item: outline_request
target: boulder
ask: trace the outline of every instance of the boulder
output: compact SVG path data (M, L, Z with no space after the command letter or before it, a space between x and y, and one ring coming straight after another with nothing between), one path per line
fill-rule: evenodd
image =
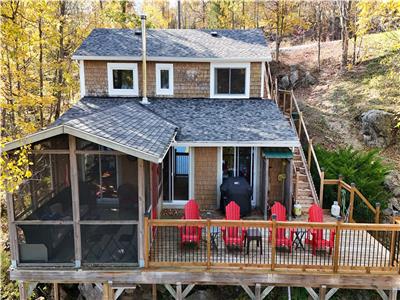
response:
M400 188L400 172L395 170L393 170L386 175L384 180L384 184L387 189L392 192L398 188ZM396 196L400 196L400 195L394 195Z
M93 300L102 299L102 292L98 286L91 284L84 283L80 283L78 286L78 288L82 296L87 300Z
M294 87L298 82L300 77L299 76L299 72L295 66L291 66L290 69L290 73L289 77L291 85Z
M311 85L313 85L317 83L317 80L314 76L313 77L309 71L306 71L304 77L303 81L306 86Z
M362 128L362 132L365 144L371 147L378 147L382 148L387 146L395 142L395 121L394 114L380 110L369 110L361 115Z
M280 88L285 89L283 90L289 89L290 85L291 85L290 82L289 77L290 76L286 75L284 76L280 79L280 80L279 84Z

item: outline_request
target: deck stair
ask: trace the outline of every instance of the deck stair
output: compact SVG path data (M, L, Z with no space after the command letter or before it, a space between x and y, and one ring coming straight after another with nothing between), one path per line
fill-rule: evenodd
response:
M317 197L316 195L314 186L312 182L311 175L307 167L307 164L304 157L303 152L301 148L296 147L294 150L294 155L293 159L296 172L294 172L294 176L293 180L297 185L295 188L295 197L296 203L301 204L303 213L307 213L310 206L315 203L318 203Z

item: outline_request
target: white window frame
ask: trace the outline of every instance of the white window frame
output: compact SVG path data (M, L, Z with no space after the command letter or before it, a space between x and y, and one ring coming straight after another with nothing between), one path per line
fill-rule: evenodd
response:
M211 63L210 66L210 98L249 98L250 96L250 63ZM215 81L216 79L215 74L215 69L217 68L244 68L246 73L245 76L245 93L243 94L217 94L215 90Z
M107 63L108 83L108 94L111 96L137 96L139 95L138 82L138 70L137 63ZM113 71L116 70L132 70L133 74L133 89L114 89L113 84Z
M156 67L156 94L159 95L165 95L172 96L174 93L174 79L173 68L173 64L156 64L155 69ZM170 88L166 89L161 88L161 70L167 70L169 73L169 87Z

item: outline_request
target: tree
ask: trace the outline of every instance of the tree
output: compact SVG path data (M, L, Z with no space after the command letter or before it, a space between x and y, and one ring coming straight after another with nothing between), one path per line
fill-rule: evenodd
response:
M341 32L342 49L341 60L341 69L343 70L347 67L348 61L348 56L349 34L350 14L352 3L352 1L344 0L338 0L337 3L339 10L340 14Z

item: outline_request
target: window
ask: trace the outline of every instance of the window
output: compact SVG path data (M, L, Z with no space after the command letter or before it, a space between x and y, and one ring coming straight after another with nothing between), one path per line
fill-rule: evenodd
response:
M108 88L110 96L138 96L138 72L136 63L107 63L108 77Z
M156 94L159 95L173 95L173 64L156 64Z
M249 98L250 72L250 63L233 63L231 64L211 64L210 89L210 94L212 98Z

